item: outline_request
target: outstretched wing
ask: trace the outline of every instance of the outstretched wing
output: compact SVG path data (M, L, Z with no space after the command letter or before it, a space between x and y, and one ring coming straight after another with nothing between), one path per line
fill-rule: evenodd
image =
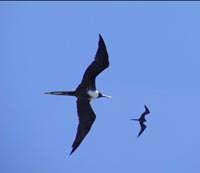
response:
M85 99L78 99L77 102L77 108L79 120L79 124L77 129L77 133L74 141L72 146L72 150L70 154L71 154L76 150L83 140L89 131L92 125L95 120L96 117L95 114L92 109L90 105L90 101Z
M150 112L146 105L144 105L145 109L145 113L144 111L145 114L149 114Z
M138 137L142 134L146 127L146 125L142 122L140 122L141 129L137 137Z
M90 87L90 89L96 90L95 81L96 76L109 66L109 63L107 50L103 39L101 35L99 34L98 50L97 51L93 62L89 65L84 74L80 85L78 87L84 86Z
M142 121L146 120L145 119L145 115L149 114L150 112L146 105L144 105L145 109L145 111L141 114L140 119Z

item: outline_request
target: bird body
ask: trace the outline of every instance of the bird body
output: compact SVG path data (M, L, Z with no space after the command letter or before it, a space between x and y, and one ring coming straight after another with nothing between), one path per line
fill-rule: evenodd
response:
M99 97L99 91L95 90L96 91L90 90L89 89L87 93L90 99L95 99Z
M107 50L103 39L101 35L99 35L99 39L98 48L93 62L89 65L84 74L81 82L78 86L75 91L60 91L46 92L45 94L61 95L66 96L75 96L77 99L77 109L79 120L79 122L75 139L72 145L72 149L70 154L72 154L78 147L81 143L82 141L90 130L92 125L96 118L96 116L94 112L91 107L90 102L92 99L96 99L102 97L111 98L111 96L106 95L96 90L95 80L97 76L98 75L109 66L109 63Z
M146 127L147 126L143 123L146 122L145 115L150 113L150 112L146 105L144 105L145 109L145 111L141 114L140 118L136 119L130 119L132 120L139 121L141 128L140 132L139 132L137 137L138 137L142 134Z

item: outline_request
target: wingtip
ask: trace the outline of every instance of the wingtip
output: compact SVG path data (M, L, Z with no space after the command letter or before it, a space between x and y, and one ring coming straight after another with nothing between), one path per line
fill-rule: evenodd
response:
M99 40L103 40L103 38L101 34L99 34Z
M147 106L145 104L144 106L146 111L148 111L150 114L150 112Z
M75 151L74 147L69 154L69 155L73 155L71 154Z
M140 131L137 136L138 139L142 133L141 131Z

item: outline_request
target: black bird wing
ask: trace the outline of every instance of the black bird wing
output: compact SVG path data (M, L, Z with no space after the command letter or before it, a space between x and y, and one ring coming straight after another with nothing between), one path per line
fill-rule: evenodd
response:
M139 137L145 129L146 127L146 125L142 122L140 122L141 129L140 132L139 132L137 137Z
M93 62L89 65L84 74L81 82L79 86L77 87L88 87L93 90L96 90L95 81L96 76L109 66L109 63L107 50L103 39L101 35L99 34L98 50L97 51Z
M79 124L77 129L77 133L74 141L72 146L72 150L70 154L71 154L76 150L83 140L89 131L92 125L95 120L96 116L92 109L90 105L90 100L84 99L78 99L77 102L77 108L79 120Z
M144 104L145 110L144 114L145 112L145 114L149 114L150 112L147 106L145 105Z
M145 106L144 104L145 110L141 115L139 119L140 121L144 121L145 119L145 115L149 114L150 112L146 105Z

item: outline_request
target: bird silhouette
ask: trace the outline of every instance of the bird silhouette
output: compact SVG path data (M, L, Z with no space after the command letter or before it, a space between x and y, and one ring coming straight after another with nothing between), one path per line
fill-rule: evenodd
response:
M106 95L100 92L96 89L95 80L98 75L109 66L109 63L107 50L103 39L101 35L99 33L99 37L98 48L95 57L92 63L89 65L84 74L81 82L78 86L75 91L60 91L46 92L45 94L61 95L68 96L75 96L77 99L76 104L77 102L77 110L79 121L79 122L75 139L72 145L72 149L70 153L70 155L76 150L90 130L95 120L96 116L92 108L91 109L90 100L102 97L111 98L111 96Z
M145 115L150 113L150 112L146 105L144 105L145 109L145 110L141 115L139 119L130 119L132 120L139 121L141 128L140 132L139 132L137 137L138 137L142 134L146 127L147 126L143 123L146 122Z

